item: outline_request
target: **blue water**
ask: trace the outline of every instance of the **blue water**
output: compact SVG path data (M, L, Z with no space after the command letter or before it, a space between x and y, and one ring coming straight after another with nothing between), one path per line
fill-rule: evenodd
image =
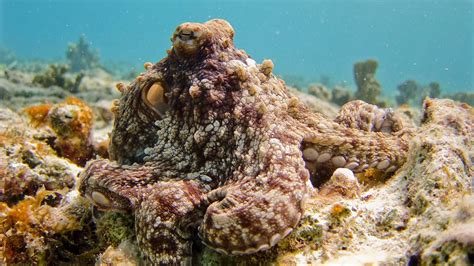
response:
M445 91L459 91L474 90L473 38L474 34L473 0L419 1L413 0L293 1L99 1L64 0L60 1L32 0L0 0L0 44L9 47L19 56L25 58L64 58L67 42L75 42L82 33L99 52L102 60L127 61L139 66L148 61L157 61L165 56L165 50L170 47L169 38L177 25L186 21L202 22L212 18L224 18L232 24L236 31L235 42L238 47L245 50L258 61L267 58L272 59L276 66L275 71L280 74L303 76L309 80L316 80L322 75L328 75L334 83L344 82L354 87L352 68L354 61L376 58L379 62L377 76L384 88L385 94L393 94L397 85L408 79L415 79L423 84L437 80Z

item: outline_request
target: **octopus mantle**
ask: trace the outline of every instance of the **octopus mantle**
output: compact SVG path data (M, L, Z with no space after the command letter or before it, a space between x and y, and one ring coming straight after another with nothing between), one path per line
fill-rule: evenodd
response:
M384 110L360 101L354 101L344 106L335 122L311 112L296 98L289 94L284 82L272 74L273 63L266 59L259 65L243 51L235 48L233 44L234 31L227 21L215 19L204 23L185 23L177 27L172 37L172 46L167 57L155 64L145 64L147 70L128 86L118 84L123 96L114 108L115 119L110 146L110 160L97 160L89 162L81 175L80 192L101 209L125 211L134 214L138 247L148 260L155 263L189 262L192 256L192 241L198 236L204 244L221 253L232 255L249 254L269 249L291 232L301 218L304 201L311 189L310 178L314 184L321 184L336 168L343 167L359 172L369 168L376 168L382 171L393 172L404 162L408 148L406 131L390 110Z

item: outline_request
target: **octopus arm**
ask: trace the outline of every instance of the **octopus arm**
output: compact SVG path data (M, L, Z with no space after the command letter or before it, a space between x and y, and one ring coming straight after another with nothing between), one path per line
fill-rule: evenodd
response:
M284 136L292 132L288 131L269 138L260 145L261 168L257 175L242 176L237 182L220 188L208 194L209 201L215 201L208 207L200 229L200 235L204 243L221 253L233 255L249 254L268 249L276 244L282 238L289 234L299 221L303 211L302 204L307 188L308 172L304 164L299 146L298 138Z
M147 199L143 201L135 216L135 223L137 235L137 241L142 252L145 253L147 258L153 262L159 261L161 265L191 265L192 257L192 233L203 214L204 210L202 204L202 195L206 190L204 186L198 182L192 181L160 181L144 189L143 193L147 195Z
M157 181L157 176L156 169L148 165L120 165L115 162L107 160L96 160L88 163L80 176L80 181L79 190L83 196L85 196L92 200L93 203L101 209L110 210L131 211L139 204L142 199L141 189Z

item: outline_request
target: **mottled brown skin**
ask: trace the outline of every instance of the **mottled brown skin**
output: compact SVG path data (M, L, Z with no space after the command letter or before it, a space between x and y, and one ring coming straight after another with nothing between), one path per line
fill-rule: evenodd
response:
M303 104L289 94L283 82L271 74L273 65L269 59L258 65L244 52L233 47L233 28L225 20L212 20L205 23L186 23L179 26L172 37L173 46L166 58L151 66L128 87L119 86L123 94L116 108L116 117L110 145L111 160L98 160L90 162L82 173L80 191L102 209L128 211L135 215L138 246L148 260L154 263L189 263L192 255L191 241L197 228L201 241L218 252L231 255L249 254L271 248L297 225L303 212L303 203L310 187L309 177L333 171L343 161L355 171L362 171L370 166L392 171L404 162L407 144L403 134L396 132L370 132L340 125L308 110ZM374 123L369 121L347 124L363 128L378 128L362 124ZM341 116L339 122L350 121ZM308 149L313 149L312 156L308 156ZM361 113L360 118L371 114ZM316 151L321 159L314 157Z

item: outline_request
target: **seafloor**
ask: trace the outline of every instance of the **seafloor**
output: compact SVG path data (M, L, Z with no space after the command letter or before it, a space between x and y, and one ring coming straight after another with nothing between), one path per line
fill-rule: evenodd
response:
M210 265L233 264L269 264L292 265L318 264L339 265L439 265L474 265L474 204L473 187L474 169L472 163L474 156L474 109L467 104L447 99L426 99L422 105L406 103L400 98L401 104L393 108L417 131L410 143L407 162L389 177L371 169L355 176L349 169L338 169L327 182L314 189L298 227L270 250L252 255L231 257L222 255L202 245L196 239L193 261L197 264ZM1 242L0 257L2 262L11 265L29 264L52 265L74 264L81 265L136 265L141 263L140 252L135 245L134 220L126 213L100 212L77 192L78 174L87 161L97 157L107 158L108 135L112 130L113 115L110 109L120 94L114 86L120 80L97 66L79 73L61 69L61 65L30 69L26 67L4 68L0 74L0 235ZM342 104L352 99L359 98L384 106L396 105L376 98L380 91L359 90L353 96L337 88L330 91L320 84L307 89L312 95L297 89L289 89L315 112L319 112L329 118L334 118Z

